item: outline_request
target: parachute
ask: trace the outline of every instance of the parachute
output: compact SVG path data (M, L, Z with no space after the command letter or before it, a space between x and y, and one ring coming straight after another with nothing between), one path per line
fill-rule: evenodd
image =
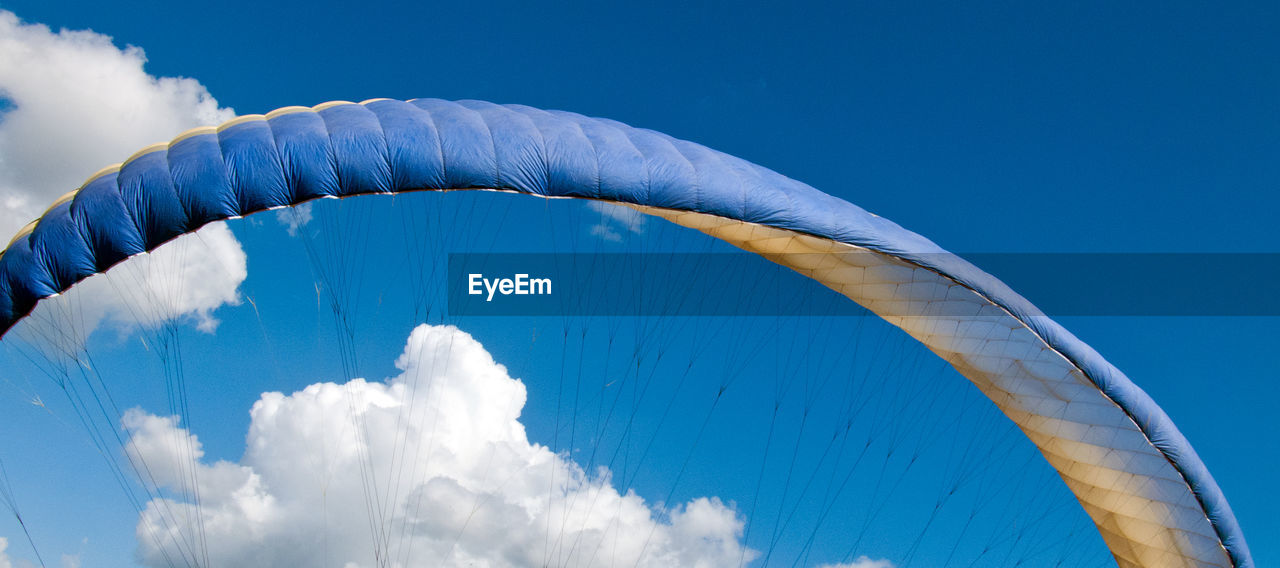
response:
M417 191L485 190L612 202L686 226L788 267L849 298L905 331L968 378L1027 435L1074 493L1122 567L1253 567L1248 547L1226 499L1198 456L1167 415L1120 371L1001 282L918 235L847 202L752 163L652 131L576 114L476 101L382 100L335 102L239 117L222 125L191 130L166 143L149 146L119 165L101 170L77 190L57 200L40 219L22 230L0 256L0 334L31 313L40 300L63 293L80 281L210 223L322 199Z

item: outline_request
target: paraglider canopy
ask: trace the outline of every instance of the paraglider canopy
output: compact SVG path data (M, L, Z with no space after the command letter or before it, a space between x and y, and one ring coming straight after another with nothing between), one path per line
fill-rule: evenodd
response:
M311 108L289 107L187 132L170 142L147 147L122 164L101 171L16 236L0 257L0 331L7 331L45 298L61 293L86 278L209 223L323 198L425 190L489 189L547 197L585 198L619 203L705 233L790 267L858 302L922 342L976 384L1036 444L1089 513L1121 566L1253 566L1248 548L1224 496L1189 444L1155 403L1112 365L999 281L920 236L842 200L754 164L688 142L611 121L511 105L419 99L328 103Z

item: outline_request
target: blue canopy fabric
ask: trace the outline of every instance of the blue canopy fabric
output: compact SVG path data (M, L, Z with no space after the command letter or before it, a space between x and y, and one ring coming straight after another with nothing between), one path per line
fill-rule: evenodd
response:
M976 383L1034 441L1090 513L1120 566L1254 566L1246 542L1225 497L1193 449L1164 412L1119 370L998 280L920 236L842 200L757 165L655 132L576 114L477 101L383 100L281 109L187 132L169 143L148 147L121 165L103 170L21 232L0 255L0 335L31 312L39 300L64 292L75 283L209 223L315 199L418 190L499 189L546 197L575 197L619 202L697 229L790 266L847 295L919 339ZM801 266L784 255L798 251L826 253L833 259L829 266Z

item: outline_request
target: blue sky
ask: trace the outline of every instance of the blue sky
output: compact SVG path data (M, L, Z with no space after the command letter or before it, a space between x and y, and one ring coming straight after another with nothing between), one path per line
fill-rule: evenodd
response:
M667 132L759 163L878 213L956 252L1276 252L1280 134L1277 6L1263 4L1047 7L989 3L978 6L742 6L707 3L657 7L462 3L443 5L225 3L214 9L178 3L121 5L85 2L6 2L3 6L27 22L94 31L145 49L150 75L192 77L235 113L262 113L281 106L382 97L472 98L576 111ZM1280 428L1273 411L1280 365L1269 353L1280 337L1274 318L1070 317L1061 322L1112 361L1155 398L1191 440L1232 503L1259 565L1280 562L1274 480L1280 477ZM234 229L249 254L248 293L276 294L281 306L290 305L284 286L254 279L274 252L305 274L306 255L269 219ZM537 395L532 362L519 373L519 349L534 352L516 332L476 321L471 331ZM247 420L199 432L214 453L235 459ZM409 329L386 330L369 376L388 376ZM245 383L226 394L227 414L242 413L263 389ZM331 362L318 361L297 373L311 381L334 377ZM531 404L527 418L533 438L555 430ZM327 329L313 309L290 311L318 335ZM257 323L225 316L218 337L235 337L237 326ZM686 498L716 492L694 480ZM14 554L20 547L10 525L2 525ZM514 216L510 232L538 226ZM190 355L200 373L218 366ZM282 241L295 249L286 255L267 244ZM50 540L73 543L79 536L57 535Z

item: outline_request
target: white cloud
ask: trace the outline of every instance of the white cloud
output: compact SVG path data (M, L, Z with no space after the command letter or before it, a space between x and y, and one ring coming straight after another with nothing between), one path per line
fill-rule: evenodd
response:
M305 226L313 220L313 202L306 202L295 206L277 210L276 215L278 222L285 226L287 231L290 236L297 236L300 229Z
M27 559L21 558L15 558L8 556L7 549L9 544L8 539L4 537L0 537L0 568L37 568L41 566ZM76 564L66 568L79 568L79 564ZM65 554L64 559L68 557ZM74 557L78 560L78 556Z
M90 31L52 31L44 25L23 23L13 13L0 10L0 96L8 105L0 116L0 245L25 224L40 215L52 200L75 188L99 168L124 159L147 144L166 140L191 127L218 123L234 116L232 109L221 108L201 83L189 78L158 78L144 72L145 54L138 47L117 48L109 37ZM210 315L219 305L238 302L236 290L245 276L244 254L232 233L219 223L202 230L198 237L183 237L151 254L129 260L129 267L111 272L110 281L97 276L72 290L80 314L90 323L79 328L87 333L104 317L131 325L153 325L162 319L189 316L198 327L211 332L218 322Z
M591 234L608 241L617 242L622 240L622 231L638 234L644 233L646 219L646 215L632 208L609 202L592 200L588 202L588 206L593 210L601 213L601 221L590 229Z
M620 242L622 239L622 235L607 224L603 222L602 223L592 226L589 232L594 236L600 237L604 240L612 242Z
M220 107L204 86L192 78L153 77L144 71L145 53L138 47L117 48L108 36L89 31L52 31L44 25L23 23L12 12L0 11L0 95L10 106L0 117L0 241L7 243L8 237L37 216L57 197L78 187L88 176L104 166L121 161L147 144L164 141L194 126L217 124L234 116L233 110Z
M699 498L670 509L655 508L635 494L614 489L607 469L588 473L567 457L530 442L519 419L527 392L475 339L454 327L423 325L414 330L396 364L402 373L384 382L316 383L292 394L265 393L252 408L246 451L239 462L205 463L199 441L173 419L131 411L124 422L132 438L128 449L151 464L178 463L199 468L200 510L179 498L149 503L137 527L142 560L153 566L167 565L153 534L169 535L164 544L172 553L185 522L165 523L165 517L202 520L211 565L264 566L297 565L375 565L364 490L376 484L387 520L390 565L511 567L543 565L736 566L756 553L741 550L742 518L717 498ZM182 468L156 467L157 480L172 487L181 483Z
M181 236L149 253L134 256L107 272L91 276L60 296L42 301L22 325L14 328L16 333L38 345L52 341L67 341L70 345L53 345L55 349L74 348L105 321L128 331L141 327L153 327L162 322L175 319L187 321L203 331L212 333L219 324L213 313L219 306L240 304L238 288L247 276L247 257L243 249L225 223L216 222L192 233Z
M848 563L830 564L825 564L818 567L820 568L895 568L894 564L888 560L884 559L872 559L866 556L860 556L852 562Z

